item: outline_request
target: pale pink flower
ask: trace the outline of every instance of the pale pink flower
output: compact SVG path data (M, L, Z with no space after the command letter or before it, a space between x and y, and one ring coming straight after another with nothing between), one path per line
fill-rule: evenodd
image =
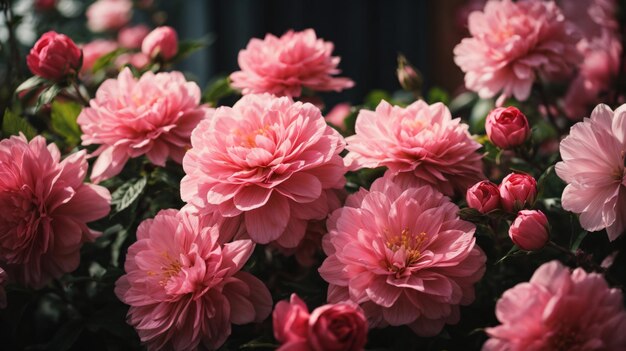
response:
M467 305L474 300L474 285L482 276L485 269L485 256L475 243L473 224L462 220L457 215L459 208L446 197L429 186L415 187L400 186L388 175L374 181L369 192L363 189L349 196L344 207L333 212L327 223L329 233L323 239L324 250L328 256L319 269L322 278L329 282L328 301L333 303L346 300L351 300L361 305L365 312L371 327L407 325L420 336L433 336L440 332L445 324L456 324L459 319L459 305Z
M307 221L325 219L329 211L327 189L341 189L345 182L344 174L346 170L339 154L344 148L343 138L325 123L319 109L308 103L294 102L288 97L277 98L267 94L245 96L232 107L219 107L210 119L203 121L194 131L191 138L192 147L184 157L183 166L186 174L181 183L181 196L183 200L209 212L219 211L225 217L243 216L248 233L255 242L266 244L276 239L279 245L287 248L297 246L305 234Z
M605 31L601 36L589 40L581 40L578 45L579 50L584 56L584 60L579 68L578 74L569 87L563 102L563 107L566 113L569 118L579 120L586 116L591 107L599 103L602 94L608 92L612 89L619 72L622 47L621 41L618 36Z
M118 67L123 67L128 64L129 64L140 70L146 68L150 63L150 58L144 54L140 52L134 53L125 53L118 56L115 60L115 65Z
M567 350L577 351L594 350L626 350L626 313L624 309L622 292L618 289L609 287L603 277L597 273L588 273L579 267L572 272L558 261L551 261L540 266L535 272L529 282L521 283L506 291L496 304L496 316L502 324L485 330L490 337L483 347L484 351L522 351Z
M377 106L376 111L361 110L356 121L356 134L345 139L348 144L347 148L350 152L346 157L346 163L352 168L371 168L386 166L394 174L408 172L425 183L435 187L446 195L452 195L455 191L464 194L467 188L485 178L483 174L481 156L477 151L482 146L472 139L467 126L459 118L453 119L447 107L440 103L430 105L420 100L404 108L391 105L384 100Z
M142 43L145 37L150 33L150 29L147 25L140 24L139 25L122 28L119 32L117 38L118 42L122 47L130 49L137 49L141 48Z
M152 58L160 57L164 60L171 60L178 52L178 36L176 31L172 27L166 26L162 26L154 29L145 37L141 45L141 49L142 53Z
M568 0L560 0L558 3L566 19L577 26L583 37L587 40L602 36L605 31L615 32L619 28L619 24L617 20L617 0L578 0L574 1Z
M580 56L576 49L578 38L575 27L566 21L560 10L554 2L528 0L515 2L508 0L487 2L483 12L472 12L469 17L469 30L472 37L463 39L454 49L455 61L465 74L465 84L467 88L478 93L481 98L490 98L500 93L497 103L500 107L507 97L514 96L517 100L524 101L529 97L532 85L539 76L549 79L560 78L569 75L580 60Z
M350 115L352 106L348 103L341 103L334 106L325 116L325 120L333 126L342 131L345 131L346 127L344 123L345 119Z
M99 88L94 99L90 100L90 107L83 109L77 120L84 134L82 135L83 145L101 144L94 154L99 156L93 167L91 178L95 183L116 175L120 172L128 159L138 157L145 154L152 163L159 166L164 166L168 157L180 164L186 150L190 145L190 134L198 123L213 111L200 104L201 92L196 83L186 81L181 72L156 73L147 72L138 79L134 78L130 69L126 68L119 75L117 79L107 79Z
M623 233L626 227L626 175L625 171L626 139L626 105L621 106L613 112L607 105L600 104L593 111L590 118L586 118L572 127L569 135L560 143L560 150L562 161L556 164L557 175L568 184L562 195L562 205L565 210L580 214L579 218L581 226L587 230L594 231L606 229L610 240L614 240Z
M252 38L246 48L239 52L238 61L241 70L231 74L232 86L242 90L242 94L263 93L269 93L281 96L297 97L301 95L302 89L306 88L315 91L339 91L352 87L355 83L347 78L333 76L341 72L337 67L340 61L339 57L331 56L334 47L332 43L318 39L313 29L309 29L299 32L289 31L279 38L271 34L267 34L264 40Z
M368 325L363 311L355 303L345 302L334 304L328 304L318 307L310 315L306 305L296 294L292 294L289 302L281 301L277 303L273 313L273 323L275 338L283 344L276 350L281 351L295 350L302 351L358 351L363 350L367 340Z
M100 32L114 30L121 28L129 22L132 16L132 1L128 0L98 0L89 6L86 12L87 22L87 27L94 32Z
M0 226L0 265L7 270L13 281L35 288L41 288L51 280L78 268L80 256L79 250L84 242L92 241L100 234L87 227L86 223L99 219L107 215L110 210L110 195L107 189L100 186L83 183L88 167L85 151L74 153L61 160L61 154L55 144L46 145L44 137L37 136L29 143L23 135L0 140Z
M102 39L97 39L93 41L82 46L83 60L82 68L81 69L81 73L91 71L96 61L100 58L118 49L118 45L115 41Z
M271 295L263 283L251 274L240 271L252 253L255 245L249 240L237 240L221 246L218 241L225 228L216 224L200 223L199 218L187 212L172 210L161 210L156 217L141 223L137 230L137 241L129 247L125 267L126 273L116 283L115 294L125 303L131 306L128 315L128 321L137 331L141 340L151 350L171 349L176 350L197 350L200 345L210 349L219 349L231 332L231 324L238 325L262 321L269 316L272 306Z

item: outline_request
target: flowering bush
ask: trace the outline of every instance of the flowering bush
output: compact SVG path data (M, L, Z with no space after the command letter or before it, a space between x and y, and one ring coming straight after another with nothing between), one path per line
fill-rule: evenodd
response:
M27 48L16 45L14 7L5 3L7 46L12 61L0 95L3 111L0 139L0 342L3 350L234 350L239 349L316 350L625 350L626 224L626 65L622 51L625 9L612 0L472 0L459 9L455 22L469 31L449 54L465 77L455 97L436 87L403 54L398 55L397 92L374 91L363 99L339 100L335 92L350 89L363 78L338 76L351 63L340 61L340 49L311 29L266 34L263 39L252 38L238 54L238 69L203 89L178 64L207 41L191 41L167 23L157 1L96 0L84 7L76 20L85 33L43 27ZM34 1L38 21L65 13L69 2Z

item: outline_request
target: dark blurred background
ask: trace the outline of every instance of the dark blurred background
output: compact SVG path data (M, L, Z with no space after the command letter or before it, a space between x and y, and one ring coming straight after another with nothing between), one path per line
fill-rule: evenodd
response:
M318 36L335 44L335 54L342 57L339 67L344 75L356 81L355 87L339 94L328 94L326 102L350 101L358 104L369 91L375 89L396 90L400 88L395 75L397 53L402 53L423 73L426 89L437 85L453 93L462 83L462 74L451 58L453 47L466 35L461 11L464 0L431 1L425 0L180 0L176 1L162 1L161 5L168 15L167 23L178 29L182 39L199 38L211 33L213 40L212 45L188 58L181 66L183 70L191 72L202 87L216 75L226 75L238 69L237 54L253 37L262 38L268 33L280 35L290 29L300 30L313 27Z

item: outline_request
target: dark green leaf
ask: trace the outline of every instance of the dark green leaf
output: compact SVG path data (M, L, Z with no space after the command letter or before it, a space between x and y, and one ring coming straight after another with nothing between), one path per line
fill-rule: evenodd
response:
M480 221L483 217L483 214L477 210L473 208L464 208L459 210L458 214L461 219L472 222L476 222Z
M37 76L33 76L23 82L17 87L16 92L17 93L35 88L48 82L47 80L41 77Z
M506 259L510 257L518 254L522 252L519 247L518 248L515 244L507 253L507 254L497 261L496 264L500 264L502 262Z
M108 66L112 63L115 58L125 51L124 49L118 49L104 55L97 59L92 67L91 72L96 73Z
M59 84L54 84L47 88L43 91L41 93L39 96L37 103L34 110L38 110L44 105L51 103L54 99L63 89Z
M489 99L479 99L472 109L470 116L469 123L470 127L470 131L475 134L483 134L485 131L485 123L486 117L493 108L495 103Z
M188 56L194 52L204 48L212 44L215 40L215 36L213 34L209 34L201 39L184 41L179 43L178 52L174 60L178 60Z
M72 147L80 143L81 131L76 121L77 118L82 109L82 106L73 102L65 102L53 101L51 108L51 125L54 132L63 137L67 144Z
M112 198L111 203L115 208L114 213L120 212L127 208L137 200L144 190L147 183L147 177L143 177L141 178L132 180L122 185L112 193Z
M223 78L218 78L209 83L203 95L203 101L212 105L212 106L216 106L217 102L222 98L236 93L236 91L230 87L230 83L228 77L221 77Z
M450 102L449 107L453 115L456 115L459 111L470 107L478 98L476 94L471 92L467 92L461 94L457 96Z
M577 251L580 246L580 245L587 235L588 233L588 231L582 231L582 232L578 234L578 235L572 244L570 248L571 251L573 252Z
M427 100L429 104L432 104L438 102L442 102L442 103L447 105L448 104L450 99L449 95L446 91L441 88L437 87L433 87L428 91Z
M82 320L74 319L69 321L59 328L55 335L48 345L47 349L51 350L64 351L70 349L79 337L82 332L84 328L84 324Z
M32 139L38 134L35 128L23 118L12 111L6 108L3 118L2 127L2 133L4 136L13 135L17 135L21 132L25 135L27 139Z

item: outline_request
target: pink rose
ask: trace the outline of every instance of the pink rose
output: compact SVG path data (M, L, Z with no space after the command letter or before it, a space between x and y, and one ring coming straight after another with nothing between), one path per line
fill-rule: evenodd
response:
M67 76L75 73L80 69L81 51L71 39L65 35L57 33L53 31L49 31L41 36L32 49L26 59L29 68L33 74L48 79L57 81L61 80Z
M337 304L329 304L319 307L312 312L309 321L309 343L313 350L326 351L353 351L362 350L366 344L368 327L367 321L362 311L358 306L346 303L341 303Z
M159 56L164 60L168 60L174 57L178 51L178 37L176 31L171 27L167 26L163 26L155 29L146 36L143 41L141 47L142 52L152 58Z
M477 210L482 213L487 213L500 207L500 193L497 185L487 180L485 180L477 183L466 191L466 200L469 207Z
M520 110L512 106L506 108L500 107L491 111L487 117L485 125L487 134L491 142L498 147L504 149L508 149L522 145L526 141L530 134L530 130L528 121L526 117Z
M547 217L541 211L535 210L523 210L518 212L518 215L510 227L509 231L509 235L514 244L523 250L532 251L540 249L545 246L549 239L549 230Z
M305 351L352 351L362 350L366 344L368 325L363 311L355 304L348 302L324 305L315 309L310 315L306 305L296 294L292 294L289 302L281 301L277 303L273 313L273 325L275 338L282 344L278 351L296 350Z
M118 41L121 46L125 48L134 49L138 49L141 47L142 43L145 38L150 32L150 28L144 25L140 24L135 26L122 28L118 34Z
M86 12L87 22L87 27L94 32L101 32L109 30L115 30L121 28L129 22L132 16L132 1L128 0L99 0L90 5Z
M537 184L535 179L530 175L518 173L511 173L504 178L499 188L502 206L506 211L511 212L522 209L527 205L533 204L537 193Z

